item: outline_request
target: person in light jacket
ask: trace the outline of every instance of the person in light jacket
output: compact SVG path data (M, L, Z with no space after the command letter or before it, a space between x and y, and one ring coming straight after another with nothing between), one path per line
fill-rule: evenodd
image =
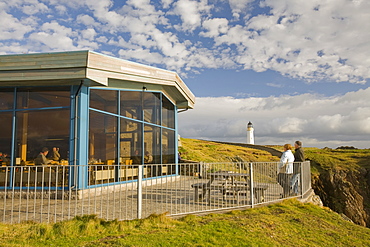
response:
M284 147L284 151L281 157L280 161L278 165L278 179L277 177L278 182L282 187L283 188L283 192L282 197L284 198L290 196L291 193L290 182L292 178L293 174L293 168L294 156L292 152L292 146L289 144L285 144Z
M53 147L52 152L52 160L58 162L60 161L60 157L61 157L59 153L59 148L55 147Z

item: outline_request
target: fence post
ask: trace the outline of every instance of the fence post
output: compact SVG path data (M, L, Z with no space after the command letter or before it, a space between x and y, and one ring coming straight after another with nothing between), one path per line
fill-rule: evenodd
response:
M143 165L138 165L138 172L137 189L137 197L138 195L137 204L137 218L140 219L142 218L142 188L143 170Z
M305 174L304 173L303 166L304 162L300 162L300 182L299 180L300 184L300 188L301 198L303 198L303 190L304 188L303 184L304 180L303 178Z
M253 209L254 205L254 198L253 183L254 183L253 180L253 163L249 163L250 177L250 200L251 206Z
M198 176L199 178L203 178L203 168L202 170L203 166L203 162L200 162L199 165L199 175Z

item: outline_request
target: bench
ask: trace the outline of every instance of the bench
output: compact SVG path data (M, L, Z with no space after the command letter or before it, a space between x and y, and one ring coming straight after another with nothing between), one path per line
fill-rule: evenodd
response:
M197 201L200 199L202 199L206 194L209 187L210 189L210 183L195 183L197 184L192 184L192 189L193 187L195 191L194 192L194 200ZM201 195L200 193L199 195L199 189L203 190L202 191Z
M237 186L232 186L224 187L222 192L224 196L225 200L226 199L226 195L230 195L237 196L237 200L239 204L239 200L240 196L247 196L250 190L250 186L248 185L235 185ZM253 186L253 193L255 200L255 202L259 203L264 202L265 198L265 191L267 190L268 186L269 185L255 184Z
M221 190L223 187L224 186L220 183L215 184L215 183L208 182L206 183L198 183L190 185L194 188L194 200L197 201L205 197L208 191L208 200L210 197L210 191L213 190ZM200 194L199 191L201 188L202 192Z
M210 198L211 190L221 191L224 200L226 200L226 196L229 195L237 196L237 200L239 204L239 198L243 195L247 195L248 191L250 191L250 186L245 182L238 181L233 184L228 184L224 182L218 182L215 184L210 182L204 183L197 183L191 185L194 190L194 200L197 201L203 198L208 194L208 202ZM265 195L264 194L268 187L268 185L254 184L253 187L253 193L257 203L264 202ZM201 193L198 191L201 190Z
M115 175L116 171L114 169L111 169L107 170L96 170L92 171L91 178L92 178L91 182L94 183L99 181L100 182L111 182L115 181ZM132 168L124 167L119 169L119 178L122 179L128 180L132 180L137 177L139 173L138 168ZM148 168L144 167L146 168L143 168L143 176L147 175Z

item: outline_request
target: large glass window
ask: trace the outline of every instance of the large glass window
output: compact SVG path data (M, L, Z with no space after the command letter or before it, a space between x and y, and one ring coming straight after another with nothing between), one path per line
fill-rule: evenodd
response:
M175 174L176 172L176 166L174 165L176 161L175 158L176 151L175 148L175 132L171 130L166 129L162 129L162 163L165 164L170 164L168 165L167 166L167 174Z
M43 108L49 107L70 106L70 89L65 87L61 88L57 87L57 88L41 88L34 87L36 88L22 88L17 90L17 109Z
M10 163L11 146L12 140L12 112L0 112L0 124L1 128L0 141L0 151L2 155L0 153L0 165L1 163L4 165L9 165Z
M163 97L162 102L162 125L171 128L175 128L175 114L174 105L165 97Z
M161 105L160 94L158 93L144 93L144 101L143 99L144 107L144 121L155 124L160 124L161 114L160 116Z
M173 130L163 129L162 132L162 158L163 156L162 163L164 164L171 163L175 163L175 156L176 152L175 147L175 133Z
M14 100L14 89L1 89L0 92L0 110L8 110L13 108Z
M120 109L121 113L120 115L130 118L135 119L142 120L142 92L125 91L121 91L120 94Z
M112 90L90 89L90 107L89 154L90 164L96 164L100 164L100 170L109 170L107 159L114 159L113 163L120 164L115 168L113 173L105 172L99 172L96 165L94 167L91 178L96 178L91 184L112 182L114 181L129 180L137 178L139 168L137 165L144 164L144 175L148 176L158 176L175 173L176 154L175 123L175 108L171 101L170 101L160 93L140 91L118 91ZM112 109L118 109L115 102L118 94L119 96L119 111L117 115L113 110L108 110L108 105ZM105 156L113 149L117 151L109 158ZM114 139L118 144L112 142L108 145L109 138ZM161 164L161 163L169 165L159 166L153 166L150 164ZM93 109L98 109L107 113L94 111ZM109 114L114 112L114 116Z
M91 90L90 93L90 107L104 111L113 113L117 114L118 108L118 92L114 90Z
M33 164L34 160L44 147L50 149L49 155L51 155L51 151L53 147L57 147L61 156L61 159L67 159L69 152L70 119L70 113L69 109L54 110L26 111L21 111L16 113L16 164Z
M0 124L1 128L0 141L0 150L3 154L0 163L3 165L19 165L68 164L70 145L70 137L71 113L70 108L71 96L71 87L24 87L20 88L12 88L0 89ZM15 184L26 185L26 183L19 183L20 174L27 169L8 169L15 180ZM46 159L38 158L41 151L45 151ZM4 180L0 181L1 186L5 185ZM58 152L60 156L52 156ZM32 171L40 171L33 167ZM55 152L52 151L55 146Z
M107 165L111 165L115 163L118 159L117 154L117 117L106 114L101 113L90 110L89 127L89 164Z
M145 125L144 132L144 163L149 164L160 164L161 162L161 158L160 143L161 139L160 132L160 128L155 126Z
M125 165L138 164L142 164L142 136L142 125L141 123L121 118L120 127L120 149L121 163Z

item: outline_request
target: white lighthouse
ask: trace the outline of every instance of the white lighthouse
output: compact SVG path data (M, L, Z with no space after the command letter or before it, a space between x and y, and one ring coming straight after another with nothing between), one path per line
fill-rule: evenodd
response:
M249 120L249 123L247 125L247 144L254 144L254 131L252 123Z

